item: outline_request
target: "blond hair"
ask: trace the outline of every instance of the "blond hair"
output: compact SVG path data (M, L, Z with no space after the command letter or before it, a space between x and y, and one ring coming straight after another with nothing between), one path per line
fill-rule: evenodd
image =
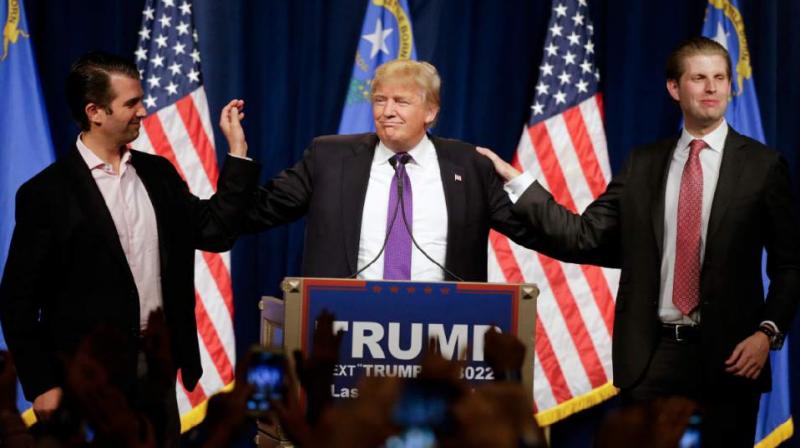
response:
M384 83L389 83L404 82L411 83L421 88L423 101L438 108L440 105L440 95L441 79L436 68L431 63L418 61L397 59L383 64L376 69L375 75L371 83L371 93L377 90L380 85Z

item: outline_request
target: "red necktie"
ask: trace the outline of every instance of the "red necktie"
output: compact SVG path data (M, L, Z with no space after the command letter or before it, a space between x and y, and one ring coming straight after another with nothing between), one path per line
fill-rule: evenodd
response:
M698 153L708 145L702 140L696 139L691 141L689 155L684 167L681 179L677 217L677 230L673 293L672 299L675 306L685 315L689 315L699 304L701 240L703 177Z

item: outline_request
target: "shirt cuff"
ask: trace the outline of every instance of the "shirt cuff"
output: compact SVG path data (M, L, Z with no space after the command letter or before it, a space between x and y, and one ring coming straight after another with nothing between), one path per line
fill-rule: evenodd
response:
M769 320L765 320L760 323L760 327L762 325L766 325L770 327L776 334L780 334L781 333L777 326L773 321Z
M536 179L528 172L523 172L523 173L510 181L504 184L504 189L508 195L512 203L516 203L519 198Z
M232 157L249 161L253 161L253 159L249 157L245 156L241 156L233 154L229 152L228 155Z

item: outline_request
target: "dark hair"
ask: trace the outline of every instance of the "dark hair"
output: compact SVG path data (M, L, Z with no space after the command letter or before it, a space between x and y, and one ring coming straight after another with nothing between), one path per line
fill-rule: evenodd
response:
M115 97L110 87L110 75L114 73L121 74L139 80L139 71L133 62L119 56L99 51L93 51L83 55L74 62L71 67L65 83L65 93L68 106L73 117L83 131L89 130L90 126L88 118L85 112L85 105L93 103L108 110L111 103Z
M698 54L707 55L717 55L721 56L725 59L728 78L730 79L732 74L732 67L729 53L726 48L717 42L706 37L699 36L690 38L682 42L668 57L665 70L666 80L679 80L685 70L684 65L685 60L690 57Z

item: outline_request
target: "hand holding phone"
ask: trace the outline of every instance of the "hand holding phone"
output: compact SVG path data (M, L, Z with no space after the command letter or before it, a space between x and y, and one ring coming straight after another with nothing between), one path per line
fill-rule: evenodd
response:
M258 417L263 417L272 410L271 401L284 401L286 393L286 358L284 353L261 346L253 346L248 353L248 367L245 380L252 386L252 392L247 400L246 407L248 415Z

